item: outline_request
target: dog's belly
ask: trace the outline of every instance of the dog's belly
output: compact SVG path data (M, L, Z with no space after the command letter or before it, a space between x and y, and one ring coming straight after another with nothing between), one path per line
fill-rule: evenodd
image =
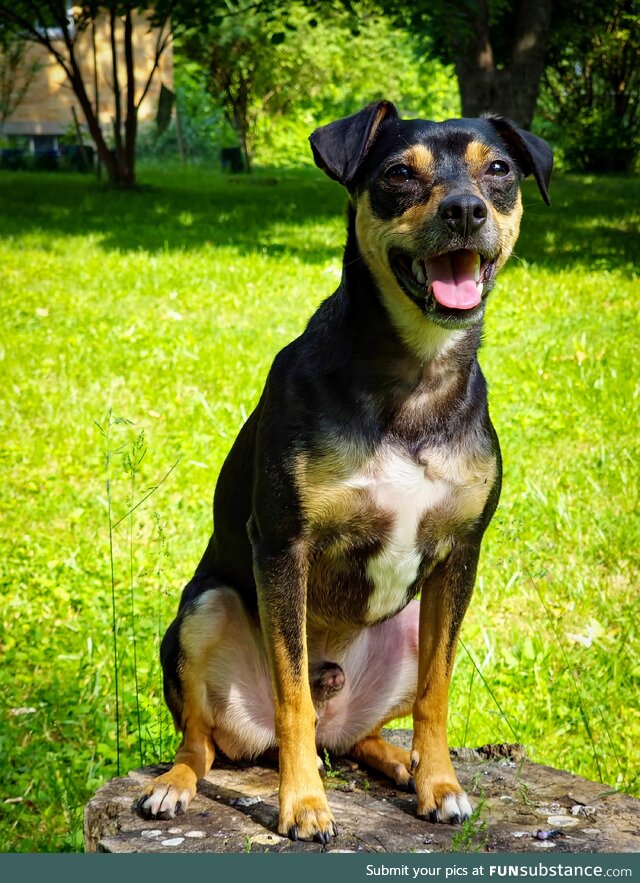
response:
M298 477L309 540L317 550L311 569L308 594L309 615L330 626L339 624L370 625L388 618L406 605L435 566L446 557L459 537L482 513L496 473L495 456L482 442L476 450L455 450L423 445L415 456L400 444L386 443L367 456L347 446L336 446L322 460L299 462Z
M229 587L206 591L196 600L181 625L180 640L185 663L205 720L211 728L215 743L229 758L236 759L254 757L276 746L274 701L263 635L237 593ZM409 712L416 693L419 604L413 601L398 615L372 628L332 631L310 624L308 630L308 650L310 667L326 662L340 666L344 675L344 684L338 694L317 704L316 744L334 751L345 751L384 720Z

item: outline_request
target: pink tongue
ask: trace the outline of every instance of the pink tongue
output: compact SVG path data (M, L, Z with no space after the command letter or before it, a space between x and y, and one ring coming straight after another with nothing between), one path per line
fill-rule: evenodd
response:
M456 309L470 309L478 305L482 299L475 280L475 272L477 265L477 253L466 250L459 250L439 256L425 262L428 281L432 288L436 301L444 307Z

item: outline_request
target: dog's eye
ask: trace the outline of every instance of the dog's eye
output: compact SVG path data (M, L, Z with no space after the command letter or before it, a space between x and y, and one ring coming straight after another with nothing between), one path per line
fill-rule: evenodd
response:
M413 179L413 172L407 165L397 164L386 170L385 175L386 180L393 184L400 184Z
M498 177L505 177L510 173L511 169L507 162L500 160L496 160L490 164L487 170L487 175Z

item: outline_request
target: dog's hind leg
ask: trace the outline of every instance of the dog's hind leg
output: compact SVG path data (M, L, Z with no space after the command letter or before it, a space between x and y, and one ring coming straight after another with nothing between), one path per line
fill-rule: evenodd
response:
M213 764L216 748L233 760L255 757L276 746L273 698L266 656L259 627L236 591L228 586L210 584L186 599L163 641L161 652L165 681L165 695L177 727L184 736L171 770L154 780L137 801L136 808L142 816L157 818L170 818L185 809L195 794L198 780L205 776Z
M380 771L400 787L410 791L416 791L410 769L410 755L408 751L390 744L377 732L370 735L359 741L349 752L352 757L363 765Z
M410 752L389 743L380 734L380 730L391 720L411 714L416 688L418 659L419 602L413 601L398 614L390 619L367 630L362 640L367 650L354 656L359 659L360 671L357 675L357 687L351 700L354 715L358 715L357 703L377 704L380 715L369 733L354 744L347 752L361 764L381 772L400 787L410 791L415 791L411 768Z

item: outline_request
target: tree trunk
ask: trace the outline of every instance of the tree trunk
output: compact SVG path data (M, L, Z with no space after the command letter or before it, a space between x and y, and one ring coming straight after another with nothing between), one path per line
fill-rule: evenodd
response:
M124 25L124 37L125 61L127 77L127 110L125 124L125 138L123 172L123 182L125 186L135 186L135 148L137 133L137 106L135 100L135 73L133 53L133 28L130 8L126 13Z
M246 172L251 174L252 170L252 152L247 130L248 128L245 121L239 120L236 124L237 129Z
M136 815L131 805L154 776L166 771L167 765L143 768L103 785L87 805L84 817L85 851L122 854L141 853L298 853L370 853L382 859L409 853L486 853L503 860L506 853L532 853L555 852L554 862L560 861L563 853L637 853L640 848L638 825L640 801L573 774L530 762L519 745L488 745L476 750L460 749L451 751L458 778L477 808L472 820L461 826L430 823L415 816L416 798L374 771L363 769L350 759L332 757L326 771L325 785L341 836L327 844L290 840L277 834L278 802L278 767L262 758L249 765L238 765L218 757L211 771L198 783L198 793L186 811L173 819L145 820ZM411 750L411 732L387 729L384 737L403 750ZM466 881L478 879L469 872Z
M106 170L112 185L120 187L131 187L135 185L135 149L138 121L137 116L139 105L146 95L163 53L170 41L170 31L166 30L168 18L160 25L153 64L137 103L135 91L135 69L133 53L133 31L132 10L135 5L131 1L121 5L114 3L104 5L110 12L110 29L112 76L115 104L115 116L113 120L115 150L110 149L99 126L96 88L96 106L94 107L87 91L75 52L75 34L69 25L66 3L46 4L48 12L62 32L64 47L49 38L47 32L35 26L39 4L33 3L20 4L16 10L8 4L0 4L0 28L7 26L44 48L64 71L82 111L99 157ZM124 120L124 138L122 120L123 115L121 89L118 72L118 57L116 35L116 26L124 4L124 47L126 74L126 114ZM95 62L94 58L94 83L96 83Z
M106 143L96 117L94 109L88 96L73 52L70 52L70 62L71 70L69 76L71 85L85 117L91 136L95 143L98 154L106 169L110 180L116 184L118 179L116 159Z
M522 0L517 6L512 50L507 64L501 69L496 65L491 41L488 6L481 0L474 0L468 7L472 17L466 28L452 28L450 46L459 85L463 116L473 117L488 113L499 114L508 117L524 128L529 128L535 111L546 55L553 0Z

